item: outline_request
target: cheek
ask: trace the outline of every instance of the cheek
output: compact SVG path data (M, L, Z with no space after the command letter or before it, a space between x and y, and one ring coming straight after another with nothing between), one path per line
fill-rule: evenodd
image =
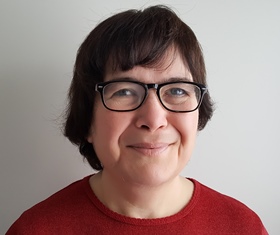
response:
M177 125L175 127L179 133L181 138L181 145L183 146L187 146L188 148L186 149L192 151L193 146L194 146L197 134L198 122L198 112L193 112L191 113L187 113L181 118L175 122Z
M94 143L95 148L101 146L107 146L108 148L108 144L118 138L119 131L120 127L118 120L105 113L104 114L100 112L98 115L95 115L94 123L92 127L93 145Z
M106 158L113 159L117 158L120 154L120 141L121 137L127 128L129 124L129 117L124 117L125 113L118 113L107 110L102 107L97 108L94 116L94 122L92 126L91 137L92 137L91 142L93 145L97 155L101 161L107 161Z
M108 116L104 115L103 118L100 114L95 116L95 121L92 127L92 144L97 156L104 166L111 165L110 160L111 159L116 158L112 156L112 153L117 156L119 153L117 146L118 139L117 134L115 128L114 121L108 119Z

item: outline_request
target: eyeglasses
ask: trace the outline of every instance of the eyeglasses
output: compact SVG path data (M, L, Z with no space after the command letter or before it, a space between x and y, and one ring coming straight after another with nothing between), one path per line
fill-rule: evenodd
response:
M102 101L104 106L108 109L112 111L124 112L136 110L138 108L143 104L148 95L148 89L155 89L159 100L165 109L174 112L191 112L196 110L200 105L202 101L204 95L207 91L207 89L204 85L191 82L180 81L163 83L161 84L145 84L140 82L132 81L110 81L96 84L95 91L100 92Z

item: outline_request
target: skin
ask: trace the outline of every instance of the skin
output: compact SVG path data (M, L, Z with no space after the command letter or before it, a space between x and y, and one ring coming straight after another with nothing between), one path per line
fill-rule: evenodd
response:
M91 177L90 182L92 189L101 202L111 210L124 215L137 218L160 218L174 214L181 210L189 201L193 192L193 185L190 181L179 175L191 157L197 135L198 117L198 110L188 113L176 113L168 111L162 106L156 95L156 91L151 89L147 98L143 105L135 111L127 112L114 112L106 109L103 105L100 97L97 98L91 130L88 140L93 146L104 168L101 172ZM157 68L152 68L137 66L128 71L114 71L107 69L105 81L109 81L126 77L144 83L161 83L176 79L192 81L192 76L179 54L175 52L166 54Z

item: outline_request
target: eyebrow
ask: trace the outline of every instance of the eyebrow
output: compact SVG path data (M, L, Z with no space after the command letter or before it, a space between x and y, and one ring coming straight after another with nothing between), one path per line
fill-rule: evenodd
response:
M162 82L159 83L174 82L192 82L192 78L191 80L189 77L172 77L168 78L164 78ZM130 81L143 82L141 81L140 80L133 77L130 77L126 76L124 77L114 77L110 80L113 81Z
M181 82L179 81L186 82L193 82L191 81L193 80L188 77L173 77L165 79L165 82Z

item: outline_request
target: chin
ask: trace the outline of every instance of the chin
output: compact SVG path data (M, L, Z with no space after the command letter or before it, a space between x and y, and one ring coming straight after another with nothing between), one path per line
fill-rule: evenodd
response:
M166 168L152 167L147 167L146 169L137 171L132 171L134 172L129 176L131 183L144 186L153 187L159 186L164 184L170 182L179 176L180 170L176 169L172 170L170 168Z

